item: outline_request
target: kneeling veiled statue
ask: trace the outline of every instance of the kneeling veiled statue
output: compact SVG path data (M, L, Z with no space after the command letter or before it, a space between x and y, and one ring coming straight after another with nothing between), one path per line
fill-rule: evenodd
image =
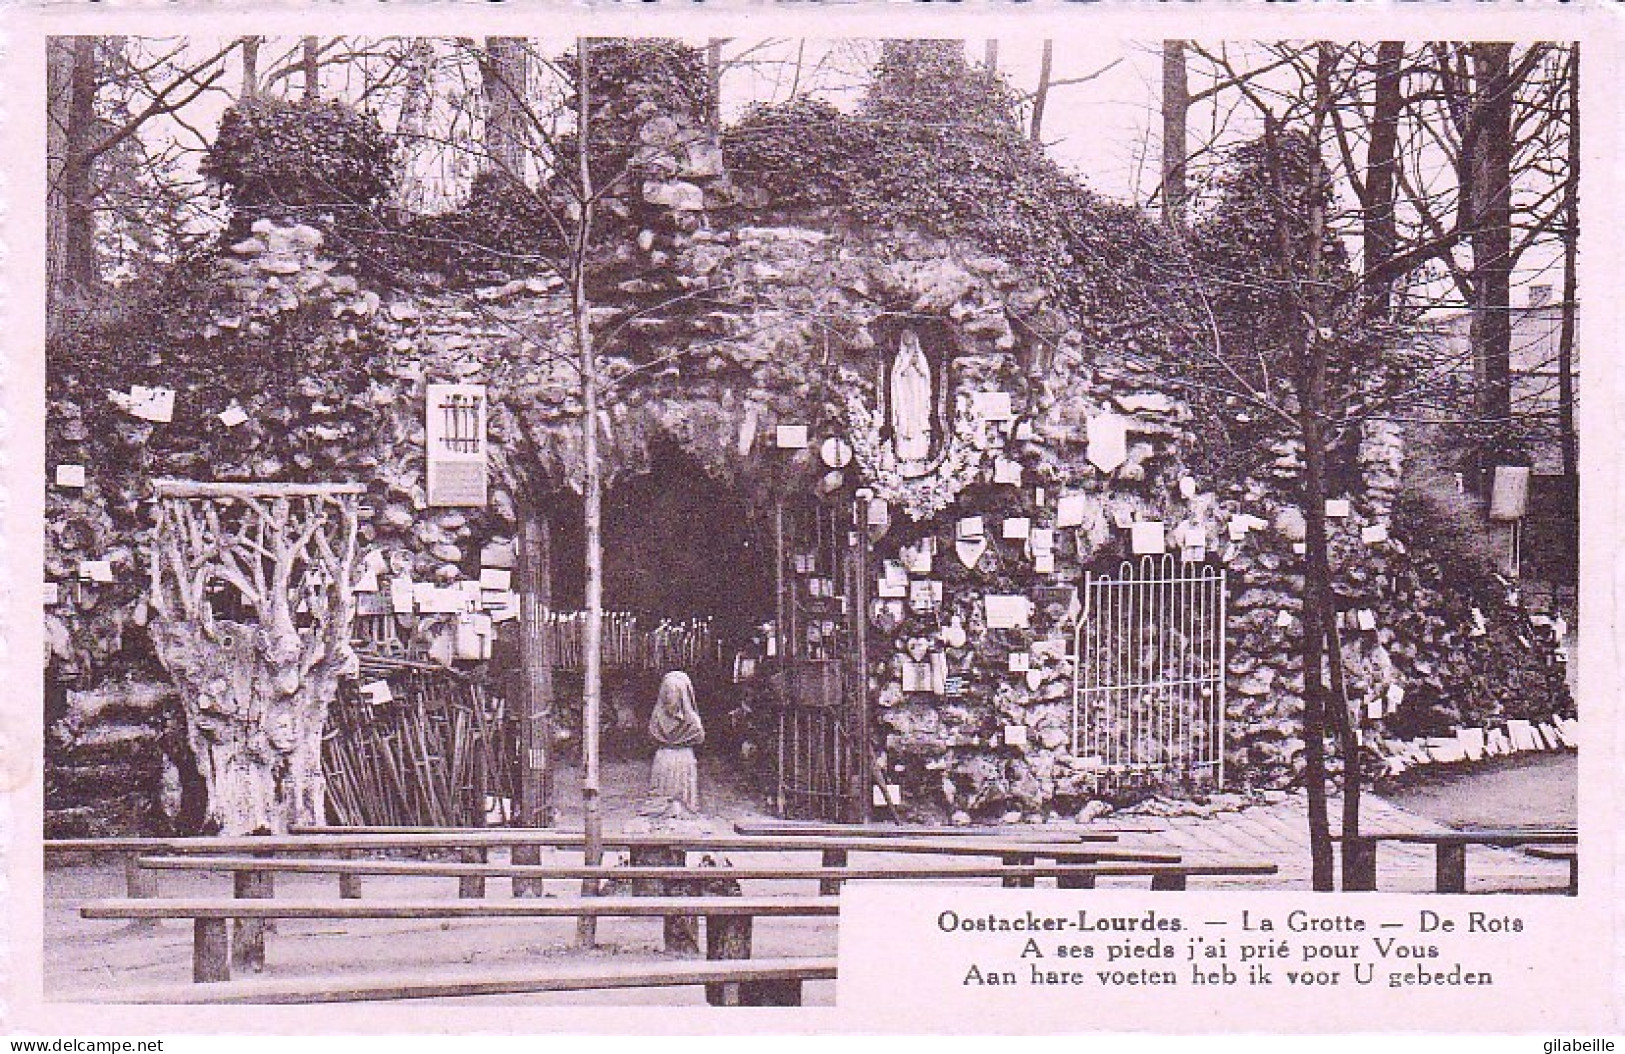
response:
M697 761L693 749L703 742L705 733L695 701L693 685L688 675L680 671L671 671L662 680L648 730L658 746L652 762L650 795L654 797L664 797L682 804L689 812L698 812L700 807Z

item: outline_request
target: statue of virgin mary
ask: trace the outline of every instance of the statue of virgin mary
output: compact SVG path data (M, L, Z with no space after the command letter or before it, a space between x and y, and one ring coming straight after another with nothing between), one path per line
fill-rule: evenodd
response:
M896 456L900 463L921 462L928 458L931 444L931 411L932 403L930 366L915 332L910 329L903 331L890 371L890 419Z

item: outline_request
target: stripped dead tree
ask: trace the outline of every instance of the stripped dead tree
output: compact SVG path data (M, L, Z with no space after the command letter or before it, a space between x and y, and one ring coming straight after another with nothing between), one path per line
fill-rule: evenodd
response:
M208 820L223 833L286 832L292 825L325 823L325 791L320 738L341 678L355 674L358 662L350 642L355 609L360 485L243 484L156 480L157 513L150 553L150 633L158 656L175 683L186 713L188 736L208 792Z

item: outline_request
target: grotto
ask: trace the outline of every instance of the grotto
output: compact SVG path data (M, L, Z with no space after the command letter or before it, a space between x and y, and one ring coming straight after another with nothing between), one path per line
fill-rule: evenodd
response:
M1293 497L1303 452L1288 435L1253 437L1264 457L1241 467L1212 453L1232 411L1193 398L1174 367L1183 326L1139 274L1161 249L1149 220L1081 193L1069 207L1094 225L1072 246L1064 291L1033 251L776 192L761 172L726 172L706 132L660 115L640 137L673 157L627 189L629 226L592 322L628 336L602 353L607 395L597 423L605 484L606 756L647 751L641 732L663 667L692 665L712 742L778 812L788 816L1015 819L1086 815L1148 795L1291 786L1301 770L1302 675L1296 669L1305 523ZM528 508L549 524L556 749L579 743L579 680L568 659L581 593L582 407L573 372L571 302L556 277L515 271L413 280L368 268L343 235L294 217L261 217L179 268L129 324L52 355L47 375L47 832L54 835L196 830L209 822L183 706L152 643L148 585L153 480L356 482L366 489L357 509L359 672L338 689L346 722L372 720L441 666L472 699L501 699L517 622L514 541ZM1573 710L1551 650L1507 583L1454 572L1407 505L1404 430L1374 421L1359 434L1343 490L1328 506L1349 697L1373 771L1428 761L1461 738L1481 752L1573 738ZM486 760L498 799L519 760L511 727ZM450 398L480 400L473 434L447 434ZM330 778L329 812L355 804ZM459 442L473 454L447 460L439 445Z

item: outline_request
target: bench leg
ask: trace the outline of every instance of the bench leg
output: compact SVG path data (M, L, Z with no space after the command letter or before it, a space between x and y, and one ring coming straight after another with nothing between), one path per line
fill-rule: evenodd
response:
M339 874L339 894L341 899L362 899L362 876L358 874ZM346 859L360 859L360 853L352 852L346 855Z
M747 959L751 958L753 925L753 917L748 915L708 915L705 923L707 960ZM750 1005L742 1001L747 994L740 982L725 982L706 985L707 1002L714 1006Z
M1440 893L1466 893L1466 845L1462 843L1439 843L1436 847L1436 891Z
M827 868L844 868L848 862L848 851L843 849L825 849L822 854L822 865ZM841 880L837 878L820 880L820 895L838 895L841 887Z
M157 896L156 874L138 865L139 854L131 853L124 858L127 896L134 899L149 899ZM159 928L159 919L132 919L126 928L129 932L147 932Z
M663 942L665 951L672 954L696 954L699 950L700 925L698 916L665 916L663 923ZM629 850L629 860L632 866L685 866L688 852L680 847L661 847L635 846ZM676 896L689 894L684 880L634 880L630 883L633 896Z
M786 978L781 981L753 981L745 986L749 1001L746 1007L799 1007L801 1003L801 982L794 978Z
M1345 891L1375 891L1377 887L1377 842L1374 838L1358 837L1344 841L1342 846L1343 860L1343 887Z
M1182 873L1160 873L1152 875L1150 888L1154 890L1173 891L1181 891L1187 889L1188 876Z
M753 1006L802 1006L802 982L798 979L777 979L745 982L738 984L739 994L739 1002L734 1005Z
M483 899L486 891L486 879L482 876L468 876L459 879L459 897L465 899ZM460 851L460 859L466 863L487 863L487 850L481 847L469 847Z
M195 983L225 982L231 979L230 944L227 921L223 918L196 918L194 922L194 947L193 978Z
M256 973L264 970L267 920L254 918L234 919L231 959L233 966L252 968ZM273 873L234 871L234 895L240 899L269 899L274 897Z
M1035 861L1035 856L1026 854L1007 854L1001 857L1002 864L1009 866L1015 866L1032 865ZM1006 878L1002 880L1002 886L1006 888L1029 888L1034 886L1034 878Z
M541 847L536 845L517 845L512 848L510 858L512 863L517 866L535 866L541 863ZM544 885L541 879L517 877L512 878L512 895L517 898L522 897L539 897L544 895Z
M1084 874L1062 874L1057 877L1057 888L1066 889L1087 889L1096 887L1096 875L1086 873Z

